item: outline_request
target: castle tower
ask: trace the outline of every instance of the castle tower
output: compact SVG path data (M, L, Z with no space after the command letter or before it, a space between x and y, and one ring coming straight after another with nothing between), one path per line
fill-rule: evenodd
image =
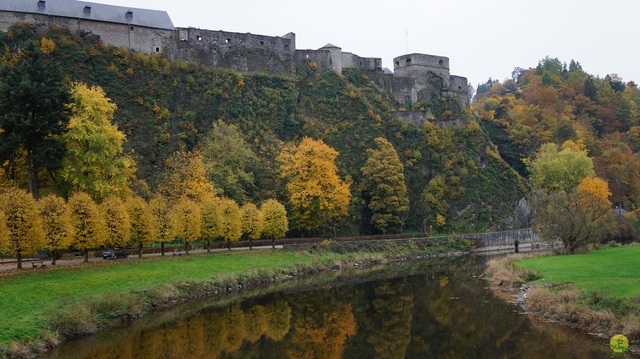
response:
M318 50L322 50L329 51L330 55L330 65L337 73L342 73L343 64L342 63L342 49L330 43L329 43Z
M446 57L415 53L401 56L394 58L394 75L400 77L406 77L415 79L417 84L421 86L428 86L429 72L433 72L439 74L444 81L444 85L448 87L450 82L449 59Z

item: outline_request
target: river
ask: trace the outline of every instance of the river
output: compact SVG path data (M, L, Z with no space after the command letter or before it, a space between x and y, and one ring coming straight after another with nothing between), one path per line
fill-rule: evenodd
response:
M468 257L388 265L383 268L373 268L326 273L281 283L272 287L241 291L227 296L196 301L161 313L153 313L125 325L91 336L68 341L43 358L341 358L600 358L612 356L607 339L593 337L573 328L532 320L517 307L494 296L481 276L484 266L482 258Z

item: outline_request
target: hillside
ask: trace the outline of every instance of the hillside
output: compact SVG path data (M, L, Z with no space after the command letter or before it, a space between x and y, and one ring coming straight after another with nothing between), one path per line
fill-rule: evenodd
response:
M173 62L162 56L130 53L125 49L105 46L96 36L79 37L62 28L53 28L38 34L30 26L21 24L0 35L0 46L5 47L5 62L31 39L45 37L56 42L52 54L69 82L79 81L100 86L117 106L114 119L119 129L126 134L125 148L137 162L136 178L130 187L139 194L149 198L164 176L165 161L170 154L180 149L189 151L201 149L217 120L237 126L242 136L239 146L245 144L257 158L241 168L248 176L238 184L246 195L235 198L238 202L258 202L274 197L284 200L283 188L275 159L284 145L308 137L322 140L339 152L337 164L341 177L351 184L352 199L348 219L339 224L339 234L371 233L359 188L362 167L367 159L367 150L375 147L374 138L383 137L393 144L403 164L411 206L403 229L423 230L424 226L444 231L462 231L504 228L509 225L514 206L526 191L525 181L512 167L518 168L512 156L504 155L511 163L511 167L497 154L505 152L493 144L487 133L501 146L516 146L496 136L497 127L483 117L483 128L464 111L459 111L464 124L460 126L438 126L431 123L421 127L394 118L395 104L390 95L373 85L364 69L349 69L343 75L330 70L319 72L312 62L307 66L299 66L295 76L275 76L258 73L246 74L177 61ZM430 98L425 105L428 109L446 108L447 98ZM42 181L46 191L56 192L55 184L44 175ZM14 174L13 180L25 187L24 174ZM450 120L451 111L431 111L444 116L441 120ZM234 196L223 191L224 186L214 182L219 195Z

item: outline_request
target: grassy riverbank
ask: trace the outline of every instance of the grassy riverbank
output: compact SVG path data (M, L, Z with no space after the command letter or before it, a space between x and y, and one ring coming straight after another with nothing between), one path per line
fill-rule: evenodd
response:
M640 341L640 267L638 263L640 256L640 245L602 249L591 253L566 256L542 256L534 257L514 256L490 262L488 271L493 287L512 292L524 283L531 285L525 301L527 309L546 319L579 326L591 332L607 335L623 333L631 340Z
M26 270L0 278L0 297L4 306L0 314L0 354L23 355L57 345L60 339L70 336L91 333L102 327L118 324L121 319L135 318L149 311L164 308L189 299L225 292L241 287L276 281L301 274L356 264L380 263L391 260L469 250L468 241L433 240L418 242L385 242L362 245L353 243L323 243L307 249L291 250L235 252L138 260L107 261L70 268L61 267L42 270Z

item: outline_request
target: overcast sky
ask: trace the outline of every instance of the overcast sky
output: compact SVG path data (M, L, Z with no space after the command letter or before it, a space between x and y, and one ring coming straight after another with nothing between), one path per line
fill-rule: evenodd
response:
M205 29L279 36L293 31L296 35L296 48L301 49L317 49L329 43L361 56L382 58L383 66L393 69L393 58L408 53L423 53L449 57L451 74L467 77L474 87L490 78L501 80L510 77L514 67L533 68L546 56L557 58L568 64L572 58L579 62L587 73L602 77L616 72L625 81L640 83L640 49L639 32L640 0L438 0L371 1L324 0L318 1L296 0L238 0L234 1L188 0L102 0L93 2L167 11L176 27L196 27Z

